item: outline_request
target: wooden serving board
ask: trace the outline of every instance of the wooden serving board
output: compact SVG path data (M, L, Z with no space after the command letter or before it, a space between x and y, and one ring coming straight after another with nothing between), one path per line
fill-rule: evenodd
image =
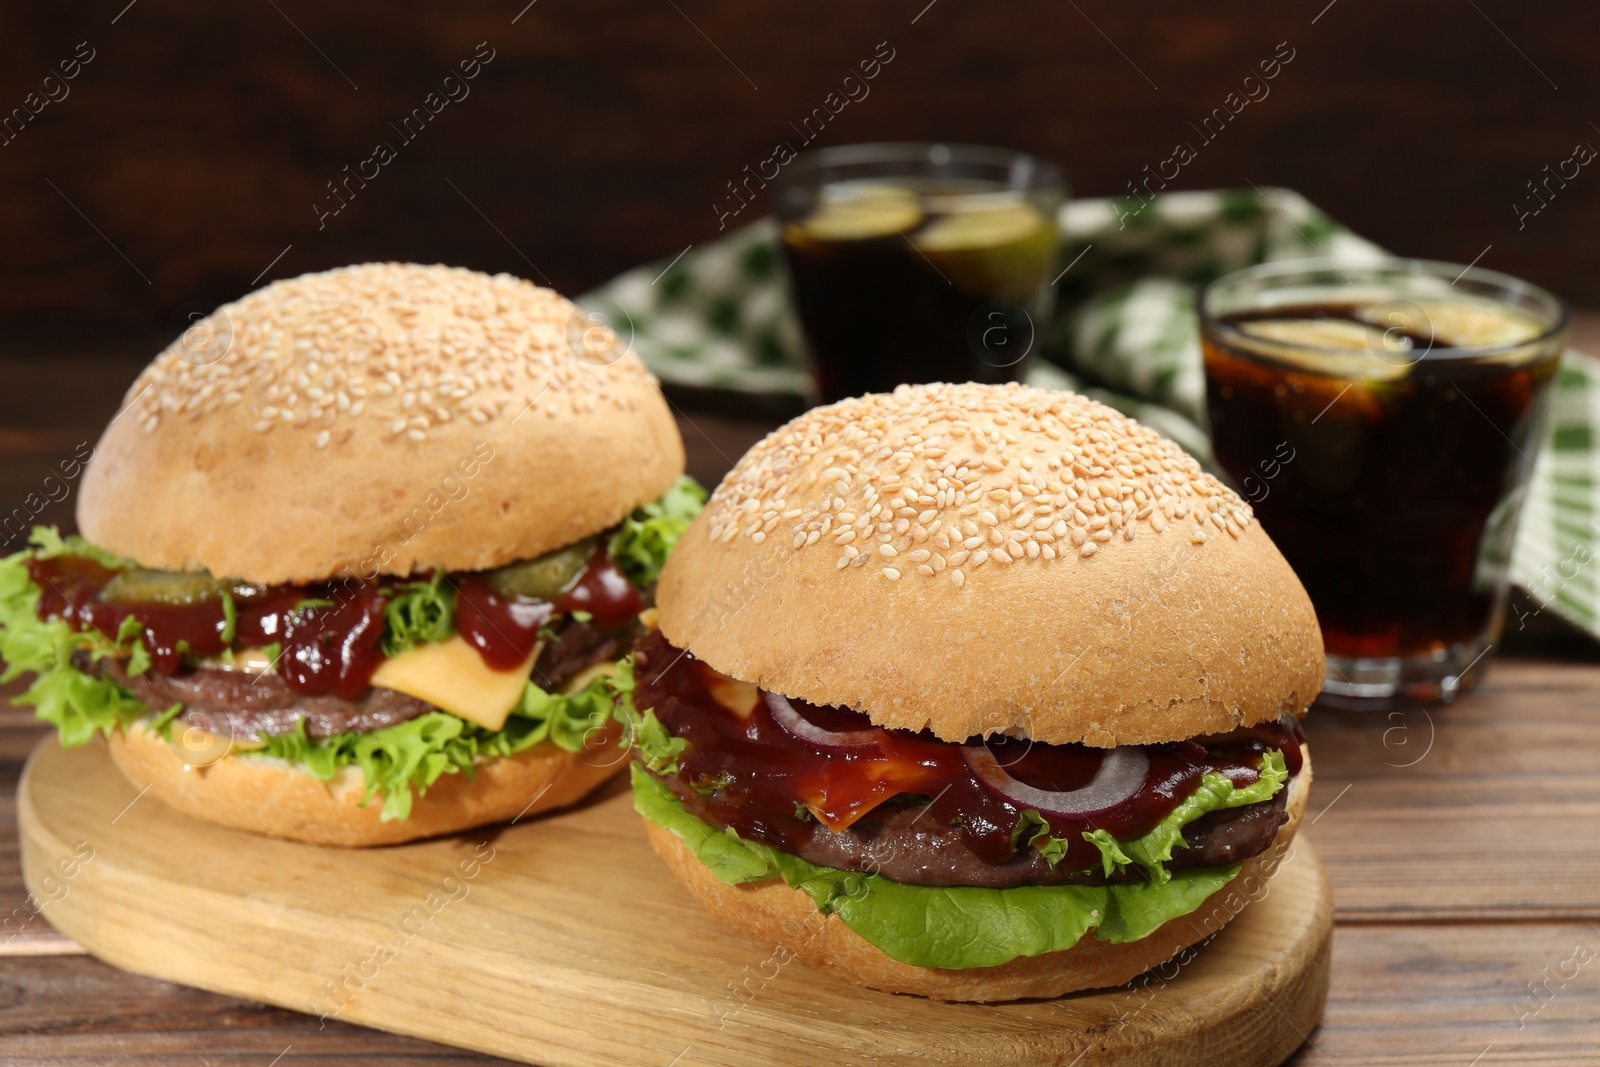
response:
M621 779L584 807L534 821L406 846L350 851L255 837L190 819L137 792L116 770L102 744L65 752L50 738L34 750L18 792L24 876L52 924L113 965L172 981L550 1067L637 1064L1051 1064L1230 1065L1280 1063L1312 1033L1328 990L1332 904L1326 876L1310 846L1299 840L1259 903L1251 905L1186 964L1152 972L1119 989L1052 1000L990 1005L947 1004L864 989L784 960L784 953L728 933L671 878L650 848Z

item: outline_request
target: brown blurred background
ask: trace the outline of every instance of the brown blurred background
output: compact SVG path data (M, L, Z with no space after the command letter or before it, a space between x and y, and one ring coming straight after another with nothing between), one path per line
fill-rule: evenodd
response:
M1185 140L1199 152L1168 187L1291 186L1361 233L1401 253L1481 263L1544 283L1581 305L1600 306L1600 166L1583 168L1520 225L1516 206L1537 207L1527 183L1545 182L1580 143L1600 144L1591 43L1600 37L1600 9L1571 0L1534 6L1501 0L1168 4L1022 0L982 6L953 0L741 4L703 0L476 0L447 4L257 0L211 5L163 0L100 0L86 4L11 4L0 10L0 441L11 458L0 472L0 514L39 491L43 477L110 418L139 367L194 316L269 280L367 259L436 261L517 273L574 295L630 267L715 237L730 182L745 178L835 93L858 96L828 121L818 145L901 138L973 141L1030 149L1065 165L1079 196L1124 194ZM687 435L694 472L714 479L728 466L728 446L711 446L716 417L697 411ZM1257 96L1209 143L1196 129L1231 93ZM872 56L893 56L863 88L844 80ZM71 525L72 500L48 501L36 520ZM1293 55L1270 82L1245 81L1265 60ZM72 411L38 400L72 382ZM741 225L768 210L760 197L731 222ZM381 142L395 153L386 164L365 163Z
M895 58L828 126L819 144L885 139L956 139L1028 148L1065 164L1080 196L1116 195L1185 139L1200 150L1171 188L1285 184L1359 231L1398 252L1469 262L1521 274L1587 304L1600 303L1600 177L1585 168L1519 231L1515 204L1582 141L1600 146L1593 42L1600 39L1600 9L1571 0L1533 5L1496 0L1167 4L1042 0L978 5L957 0L746 4L703 0L495 0L445 4L258 0L212 5L161 0L111 0L86 4L11 4L0 15L0 116L0 211L5 235L0 314L8 349L95 337L170 338L187 319L270 279L370 258L417 259L512 271L575 294L637 263L713 237L726 182L763 159L883 41ZM1295 57L1210 145L1191 129L1283 42ZM494 57L409 143L396 128L482 41ZM336 205L325 184L364 161L385 140L397 154L322 230L313 203ZM57 96L21 127L12 110L46 88ZM82 41L94 55L70 82L59 75Z

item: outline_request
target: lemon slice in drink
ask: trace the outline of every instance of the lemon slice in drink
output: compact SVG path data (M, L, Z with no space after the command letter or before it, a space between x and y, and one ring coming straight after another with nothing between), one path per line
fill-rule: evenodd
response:
M830 188L816 211L802 220L786 226L786 237L801 237L816 242L837 242L889 236L905 233L920 224L923 216L916 197L911 191L892 186L856 183L848 186Z
M935 219L911 237L913 245L951 282L966 291L999 302L1022 302L1034 294L1046 279L1056 251L1057 237L1055 222L1028 203L985 204L979 197L970 204Z
M1462 301L1421 300L1378 305L1362 314L1379 326L1400 325L1423 337L1431 336L1451 346L1477 348L1519 344L1533 339L1541 334L1544 328L1540 322L1519 310L1498 304Z
M965 208L936 219L914 237L914 243L924 252L941 253L998 247L1022 242L1035 234L1044 226L1046 219L1028 204L1007 204L989 208Z
M1240 332L1259 341L1249 349L1269 358L1312 373L1353 381L1383 382L1403 378L1420 354L1403 333L1385 331L1377 326L1340 319L1289 319L1249 320L1236 325Z

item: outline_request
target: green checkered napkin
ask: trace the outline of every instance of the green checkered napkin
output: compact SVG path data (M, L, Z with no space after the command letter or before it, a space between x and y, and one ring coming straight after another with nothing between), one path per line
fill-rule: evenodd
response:
M1384 250L1351 233L1291 189L1250 189L1162 194L1151 201L1084 199L1064 207L1062 263L1070 265L1057 282L1057 316L1028 375L1031 385L1080 390L1164 432L1204 460L1210 453L1203 422L1204 386L1194 303L1197 287L1227 272L1267 260L1323 256L1350 265L1381 258ZM783 287L776 223L767 218L678 256L626 272L578 301L618 329L655 373L669 385L721 389L799 404L811 389L799 329ZM1540 605L1600 636L1600 593L1588 562L1600 556L1600 450L1593 439L1600 424L1600 362L1569 349L1557 380L1552 416L1528 494L1512 566L1513 579Z

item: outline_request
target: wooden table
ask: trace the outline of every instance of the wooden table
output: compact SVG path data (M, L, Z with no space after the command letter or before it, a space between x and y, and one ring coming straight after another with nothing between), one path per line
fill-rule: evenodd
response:
M1324 858L1336 892L1333 986L1324 1021L1291 1062L1297 1065L1437 1064L1443 1067L1600 1063L1600 645L1544 619L1511 638L1483 687L1452 707L1389 713L1314 712L1307 725L1317 772L1305 829ZM497 1062L481 1056L314 1018L122 973L89 957L55 931L25 903L16 849L14 790L25 756L44 732L24 711L0 710L0 1062L20 1064L250 1064L306 1067L363 1062L403 1065ZM22 499L55 459L98 431L140 363L115 349L39 360L0 359L0 499ZM693 474L710 483L772 424L693 411L679 415ZM70 522L70 500L45 511L44 521ZM1600 316L1586 316L1583 334L1600 340Z

